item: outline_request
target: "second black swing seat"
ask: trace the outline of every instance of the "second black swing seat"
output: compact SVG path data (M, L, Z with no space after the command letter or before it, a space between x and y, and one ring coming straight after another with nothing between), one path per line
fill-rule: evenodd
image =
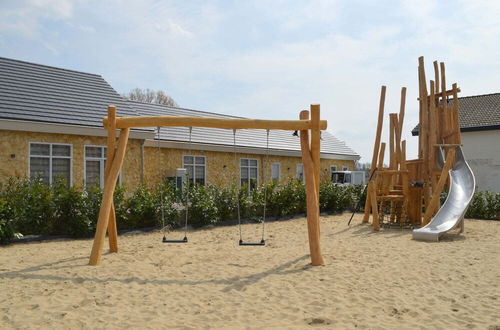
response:
M165 236L164 235L162 242L165 243L187 243L188 241L188 239L186 235L183 239L178 240L174 239L169 239Z
M265 246L265 240L263 239L259 242L244 242L244 241L240 239L239 241L239 245L242 246Z

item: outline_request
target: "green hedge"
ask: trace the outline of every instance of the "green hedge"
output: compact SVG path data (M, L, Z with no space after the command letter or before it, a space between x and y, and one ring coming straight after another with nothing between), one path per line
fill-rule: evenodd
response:
M204 186L196 185L190 187L184 195L168 182L155 186L141 185L129 193L124 187L117 187L114 198L118 230L162 226L162 204L165 226L178 227L184 223L185 211L184 205L190 203L188 224L197 227L237 218L238 200L241 218L261 220L264 209L264 201L266 201L266 217L285 217L306 212L306 198L304 184L298 180L291 180L285 183L270 182L250 192L247 186L222 188L211 185ZM95 230L103 191L98 187L81 188L73 187L68 188L62 181L49 186L38 180L11 179L0 184L0 243L8 243L17 232L26 235L69 235L75 237L83 237L91 235ZM332 213L353 210L358 202L363 206L365 198L361 187L343 187L324 182L320 187L320 212ZM490 219L500 219L500 195L486 192L477 192L467 212L467 217Z

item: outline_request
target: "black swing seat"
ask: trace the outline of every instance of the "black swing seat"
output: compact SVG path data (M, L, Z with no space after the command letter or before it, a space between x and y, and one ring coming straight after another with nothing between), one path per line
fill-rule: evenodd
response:
M265 246L265 240L263 239L259 242L244 242L243 240L239 240L239 245L242 246Z
M186 243L188 242L188 238L186 236L182 239L178 240L174 239L167 239L166 235L165 237L164 235L162 242L165 243Z

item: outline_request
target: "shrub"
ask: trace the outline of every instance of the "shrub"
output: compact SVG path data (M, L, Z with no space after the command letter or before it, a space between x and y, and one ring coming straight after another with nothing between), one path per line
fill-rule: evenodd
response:
M278 187L275 198L276 198L275 202L277 205L277 216L284 216L302 213L304 213L306 209L306 194L305 187L304 183L300 180L296 179L292 179L287 182L280 185Z
M126 201L126 215L124 221L122 223L123 229L129 229L149 227L155 226L159 224L158 218L159 200L157 195L150 189L145 184L141 184Z
M13 213L11 208L9 204L6 200L0 199L0 244L4 244L10 242L14 236L15 232L13 226Z
M48 230L47 233L53 235L64 234L76 237L86 236L91 233L91 221L87 212L86 211L87 204L84 195L81 190L75 187L67 187L65 182L59 180L51 186L53 191L52 201L53 207L53 215L49 222Z
M215 192L218 188L212 185L204 186L197 184L192 184L188 189L188 203L190 204L189 209L189 217L188 221L191 226L198 227L215 223L220 220L216 203Z

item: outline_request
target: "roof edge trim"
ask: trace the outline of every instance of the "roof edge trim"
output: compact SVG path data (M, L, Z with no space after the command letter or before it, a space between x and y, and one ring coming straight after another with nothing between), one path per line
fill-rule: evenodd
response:
M160 141L160 148L169 148L189 150L193 149L198 150L205 151L228 152L232 153L234 150L234 146L224 145L194 143L170 141ZM349 160L360 160L360 155L351 155L327 153L321 153L321 158L324 159ZM236 146L236 152L240 153L253 154L266 155L266 148L247 147L241 146ZM287 150L269 149L269 154L276 156L301 157L301 151ZM145 147L158 147L158 140L147 139L144 144Z
M94 127L74 125L50 123L27 121L0 119L0 130L22 131L43 133L64 134L74 135L93 136L106 137L107 133L105 129L101 127ZM134 131L133 129L130 133L130 138L135 139L149 139L154 137L154 132Z

